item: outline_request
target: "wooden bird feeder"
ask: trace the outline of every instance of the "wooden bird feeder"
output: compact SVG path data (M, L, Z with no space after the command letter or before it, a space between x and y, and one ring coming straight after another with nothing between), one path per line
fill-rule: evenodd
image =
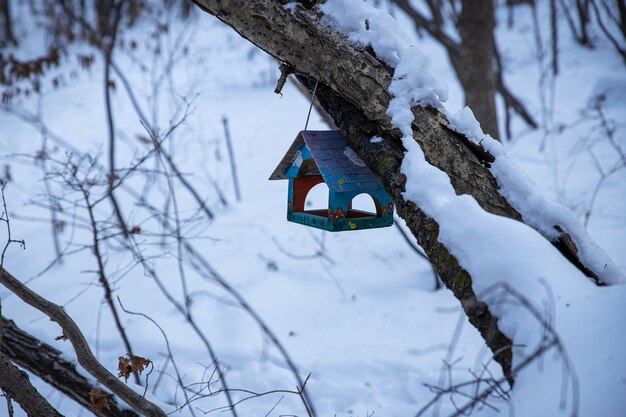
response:
M329 231L347 231L391 226L393 222L393 201L386 192L380 180L356 155L348 145L344 136L338 131L306 131L301 131L269 179L272 180L289 179L287 217L289 221ZM329 187L328 207L323 209L305 210L306 196L313 187L323 182ZM373 213L352 209L352 200L359 194L368 194L374 201L377 212Z

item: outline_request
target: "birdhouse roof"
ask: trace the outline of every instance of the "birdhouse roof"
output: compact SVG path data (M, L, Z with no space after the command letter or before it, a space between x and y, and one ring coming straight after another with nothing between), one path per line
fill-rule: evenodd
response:
M338 130L330 131L306 131L300 132L287 152L270 177L269 180L289 179L287 172L295 161L298 167L303 164L302 155L303 146L307 147L316 166L310 168L303 174L306 176L321 175L331 191L339 192L346 191L370 191L384 189L381 181L365 164L348 145L346 139Z

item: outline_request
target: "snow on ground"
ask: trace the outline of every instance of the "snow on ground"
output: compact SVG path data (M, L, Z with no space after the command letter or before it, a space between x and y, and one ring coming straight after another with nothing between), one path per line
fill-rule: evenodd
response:
M460 313L457 302L447 290L434 292L430 269L405 243L395 228L332 234L285 222L286 182L266 180L305 122L308 103L288 84L282 98L272 93L278 66L208 16L201 16L189 33L191 56L176 68L172 84L193 99L193 111L175 138L175 157L190 181L202 191L217 214L214 223L203 220L187 226L194 246L244 296L283 343L303 375L312 374L307 385L319 416L412 416L435 395L423 384L447 386L444 360L451 362L453 383L471 379L468 369L479 370L489 356L481 339ZM573 368L563 372L563 356L552 351L521 373L510 405L493 402L504 415L558 415L562 388L566 385L565 414L580 400L580 416L620 416L626 407L622 393L626 384L626 358L618 347L626 342L625 286L595 288L555 254L553 248L527 227L477 212L469 198L459 198L462 206L485 218L456 231L474 243L470 249L449 237L464 265L470 270L493 271L493 263L525 280L524 293L554 326ZM0 153L3 164L10 164L13 180L6 189L14 237L26 239L26 251L11 247L4 266L35 290L61 305L78 321L101 360L112 370L124 350L103 301L90 251L85 249L37 277L54 256L48 211L33 203L43 199L42 171L20 153L34 153L41 145L41 133L11 115L0 114ZM516 137L507 147L510 157L525 169L543 191L567 204L582 220L599 177L585 147L591 146L607 164L615 156L590 121L572 126L594 92L607 90L607 115L619 122L625 106L624 96L614 93L624 81L623 67L604 44L589 52L567 43L562 48L563 70L557 83L554 121L569 125L556 134L546 135L515 126ZM230 387L255 390L294 389L296 384L279 354L251 319L220 288L188 270L189 291L194 294L192 312L228 368L226 375ZM50 129L83 151L98 152L105 167L105 126L98 66L60 90L46 91L40 106ZM137 266L125 274L113 274L115 291L128 310L147 312L166 331L187 384L200 381L211 361L200 341L146 275ZM624 169L604 181L588 223L588 231L625 272L626 180ZM499 27L500 46L509 62L507 80L533 111L539 113L532 49L514 55L529 44L529 17L521 13L514 31ZM173 389L172 368L164 360L165 345L157 328L137 316L122 316L137 354L150 358L167 375L154 395L167 411L183 397ZM505 332L526 345L515 348L519 359L537 344L538 319L516 304L512 295L489 289L489 285L513 278L488 273L476 291L484 291L504 318ZM148 253L164 256L155 262L168 289L181 298L175 253L154 243L158 227L144 216L140 208L123 205L131 222L143 222L139 240L148 244ZM3 314L73 358L67 342L54 341L58 327L1 289ZM120 165L131 160L139 146L135 137L145 133L119 84L114 96L120 143ZM242 202L235 202L221 117L228 117L241 185ZM436 74L450 86L448 108L460 108L459 88L445 62L432 58ZM281 398L280 394L248 401L241 406L240 416L264 416ZM288 394L269 415L306 414L296 397ZM67 415L78 414L78 407L37 381L42 392ZM126 268L132 257L111 244L106 250L111 271ZM144 98L152 93L150 76L130 70L128 76ZM69 224L60 236L61 242L89 243L89 236L78 229L72 237ZM488 221L491 241L504 250L496 250L473 238ZM166 127L177 100L166 101L156 118ZM418 47L432 57L441 57L440 47L421 40ZM219 206L209 176L223 189L229 205ZM197 405L203 410L225 405L224 396ZM183 209L195 206L187 194L176 188ZM440 406L440 415L452 414L455 405L446 400ZM324 191L312 190L313 204L324 205ZM490 416L498 413L485 407L473 415ZM313 117L309 128L324 129L322 122ZM517 239L506 238L498 232L506 227ZM97 213L103 218L111 214L106 204ZM25 100L24 107L36 109L36 100ZM527 256L521 259L515 251L522 246ZM571 392L576 381L579 385L578 396ZM436 208L443 217L446 208Z

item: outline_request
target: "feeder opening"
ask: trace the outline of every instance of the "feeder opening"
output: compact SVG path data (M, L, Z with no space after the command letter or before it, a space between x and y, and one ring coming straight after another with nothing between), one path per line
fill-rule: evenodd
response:
M381 208L380 204L376 198L367 193L361 193L353 198L350 204L346 217L349 218L375 217L381 215Z
M322 182L313 186L306 195L304 206L304 211L308 213L324 217L326 217L330 191L326 183Z

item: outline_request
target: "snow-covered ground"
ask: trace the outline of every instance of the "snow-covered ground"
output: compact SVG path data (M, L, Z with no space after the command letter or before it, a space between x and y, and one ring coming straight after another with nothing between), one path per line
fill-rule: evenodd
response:
M304 377L311 374L307 387L319 416L413 416L436 395L426 385L442 387L474 378L469 370L481 371L491 356L476 331L468 324L449 290L434 291L431 268L406 244L395 227L333 234L285 222L287 182L266 180L304 124L309 103L289 84L281 97L273 94L278 65L211 17L201 14L192 23L175 25L167 36L173 49L184 41L189 47L159 89L161 106L152 117L163 129L175 118L175 107L190 99L193 111L165 146L215 213L215 221L201 217L183 227L193 246L248 302L281 341ZM549 132L529 130L516 120L513 139L505 144L509 155L549 197L566 204L583 223L589 210L587 231L626 274L626 168L604 180L591 207L600 176L593 158L607 171L620 161L614 147L604 136L596 113L582 121L580 117L596 94L604 93L603 112L616 126L615 143L625 152L626 76L622 61L600 37L593 51L574 45L563 21L561 41L561 72L555 82ZM504 249L507 267L545 264L546 275L528 287L544 318L557 331L564 353L552 350L521 373L510 403L493 400L472 415L567 416L579 404L579 416L622 416L626 410L626 357L621 348L626 342L626 286L596 288L565 263L555 267L550 245L536 246L532 259L517 259ZM80 226L86 213L78 209L73 228L71 211L62 215L68 223L58 235L61 245L78 252L39 275L55 257L41 167L32 157L42 146L42 133L12 113L0 113L0 158L10 166L12 180L6 188L13 238L26 239L26 251L12 245L6 256L5 267L39 293L64 306L81 327L101 361L113 371L125 351L98 286L95 260L89 248L91 236ZM187 292L192 295L191 312L225 366L229 387L254 391L295 390L296 383L278 350L253 321L214 281L202 278L193 268L193 259L184 256ZM120 245L111 241L104 249L113 290L128 310L145 312L165 330L185 385L204 381L212 362L203 344L178 311ZM102 166L108 166L101 61L59 89L46 89L40 100L25 97L12 105L41 115L49 130L81 151L96 153ZM538 119L542 120L538 67L530 9L518 8L515 28L507 29L503 12L496 33L507 71L505 79ZM158 329L142 317L121 314L136 355L150 358L165 377L150 376L150 395L169 412L184 401L176 387L172 365L165 360L166 345ZM140 224L143 232L135 237L157 268L166 288L182 303L184 292L178 272L176 245L160 246L159 225L121 189L118 193L130 225ZM119 167L131 162L143 148L136 135L146 135L117 77L113 111L119 139ZM2 289L2 314L73 358L68 342L55 341L59 327ZM307 415L296 395L279 393L249 400L237 407L241 416ZM434 70L449 86L448 110L461 110L462 94L441 48L428 39L413 40L431 59ZM117 57L147 113L154 72L144 71L123 51ZM242 198L236 203L221 118L228 118ZM88 414L34 377L42 393L66 415ZM172 191L160 180L160 196L176 192L181 213L191 217L195 202L178 183ZM524 332L531 352L537 318L529 314L508 330ZM467 399L457 394L453 402L447 397L425 415L449 415ZM224 395L195 402L195 415L227 404ZM63 161L66 152L50 133L47 143L52 156ZM102 221L111 215L110 205L103 202L95 211ZM325 205L323 189L312 191L312 205ZM213 180L226 196L227 207L217 201ZM314 115L308 128L325 129L323 122ZM499 246L513 249L526 242L507 242L504 236ZM139 193L145 185L138 179L128 182ZM498 259L473 256L477 264ZM502 292L489 292L490 297L504 300ZM497 376L500 370L491 363L488 369ZM412 26L400 18L409 34ZM529 237L526 229L515 236Z

